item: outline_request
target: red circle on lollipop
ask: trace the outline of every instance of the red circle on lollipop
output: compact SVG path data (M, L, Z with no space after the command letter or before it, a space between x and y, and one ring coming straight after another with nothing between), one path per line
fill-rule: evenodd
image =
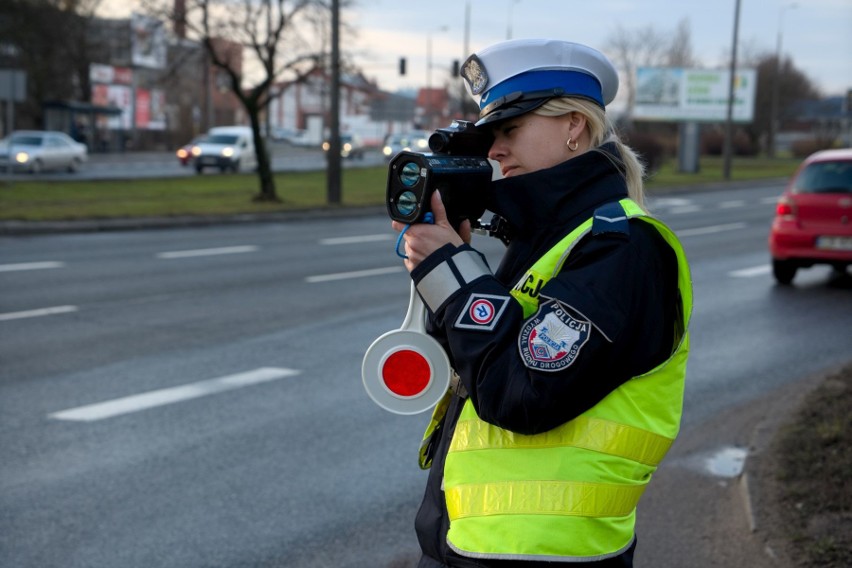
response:
M417 395L423 392L429 384L431 377L431 368L426 358L416 351L407 349L397 351L391 354L384 363L381 370L382 379L386 387L394 394L401 397L408 397Z

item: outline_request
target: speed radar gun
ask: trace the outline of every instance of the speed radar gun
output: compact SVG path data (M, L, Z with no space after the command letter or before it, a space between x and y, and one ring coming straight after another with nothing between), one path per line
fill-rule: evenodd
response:
M493 140L491 136L477 130L471 122L455 121L447 128L436 130L429 138L430 153L401 152L389 163L386 199L388 212L391 219L407 224L429 221L431 195L437 189L440 193L450 222L456 229L467 218L475 228L483 229L479 219L486 210L486 197L493 171L486 157ZM365 389L372 400L384 409L397 414L409 415L427 411L438 403L449 388L452 371L448 357L439 343L425 332L426 309L412 282L408 310L400 329L384 333L368 348L362 363L362 378Z
M492 136L476 129L473 123L466 121L454 121L449 127L436 130L428 140L431 153L401 152L394 157L389 165L386 198L388 212L391 219L409 224L423 221L426 214L430 212L430 200L435 189L439 190L451 224L457 228L465 218L475 224L486 210L486 192L492 178L493 169L486 156L493 141Z

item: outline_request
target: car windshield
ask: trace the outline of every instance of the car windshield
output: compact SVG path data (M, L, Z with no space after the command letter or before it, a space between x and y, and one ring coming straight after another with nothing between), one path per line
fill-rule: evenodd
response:
M211 135L204 141L212 144L236 144L238 139L237 135Z
M828 161L826 162L816 162L808 165L798 177L795 186L795 191L802 193L852 193L852 161Z
M43 143L43 137L35 136L20 135L18 136L13 136L11 140L13 144L17 145L28 146L41 146Z

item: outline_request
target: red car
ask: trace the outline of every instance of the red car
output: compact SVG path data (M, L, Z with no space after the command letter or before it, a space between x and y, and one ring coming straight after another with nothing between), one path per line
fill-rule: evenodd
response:
M205 136L198 136L187 144L179 148L176 152L177 157L182 166L188 165L193 158L197 156L198 152L195 148L197 144L204 140Z
M795 172L778 202L769 237L769 243L774 277L780 284L790 284L799 268L806 268L816 264L828 264L843 273L852 262L852 148L820 151L806 158Z

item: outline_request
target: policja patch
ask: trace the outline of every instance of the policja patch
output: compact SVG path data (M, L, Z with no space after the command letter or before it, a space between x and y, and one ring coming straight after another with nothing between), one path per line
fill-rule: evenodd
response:
M551 372L558 371L572 364L589 337L591 326L589 322L575 318L556 300L539 305L537 313L525 323L519 336L519 352L528 368Z

